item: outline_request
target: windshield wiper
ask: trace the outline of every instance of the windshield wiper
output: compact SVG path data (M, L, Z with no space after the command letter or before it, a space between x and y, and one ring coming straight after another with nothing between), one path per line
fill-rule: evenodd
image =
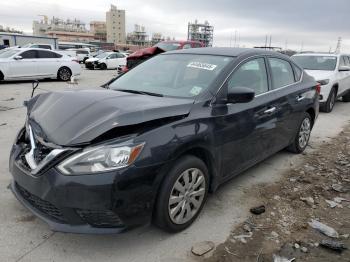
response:
M144 91L142 91L127 89L113 89L116 91L127 92L137 94L147 95L159 97L163 97L163 95L161 94Z

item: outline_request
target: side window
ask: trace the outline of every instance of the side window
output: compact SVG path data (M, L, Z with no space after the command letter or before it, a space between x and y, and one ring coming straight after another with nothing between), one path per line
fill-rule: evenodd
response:
M126 57L122 54L118 53L116 55L117 58L124 58Z
M23 59L33 59L37 58L37 51L35 50L28 50L30 51L26 51L20 54L20 57L21 55Z
M45 58L56 58L55 53L47 51L43 51L41 50L36 52L38 52L38 58L44 59Z
M345 57L343 56L341 57L340 58L339 67L344 66L346 66Z
M258 58L245 63L234 73L228 81L228 88L233 89L236 87L246 87L250 88L254 90L256 95L264 93L268 91L268 84L266 67L265 63L264 58Z
M282 59L274 58L270 58L268 59L270 64L272 76L273 89L275 89L289 85L295 82L294 75L292 67L290 63Z
M56 59L57 58L62 58L62 55L57 53L53 53Z
M51 47L47 45L39 45L39 48L47 49L51 49Z
M346 66L350 66L350 57L345 57L346 65Z
M116 54L112 54L108 56L109 59L113 59L117 58Z
M191 48L191 44L185 44L183 47L183 49L190 49Z

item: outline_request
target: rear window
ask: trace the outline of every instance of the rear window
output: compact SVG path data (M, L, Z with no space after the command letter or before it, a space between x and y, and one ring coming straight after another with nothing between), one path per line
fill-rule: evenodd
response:
M83 50L79 50L75 52L78 54L88 54L88 51Z
M59 58L63 56L61 55L53 52L47 51L43 51L39 50L38 53L38 58Z
M293 56L291 59L297 64L301 67L306 70L317 70L330 71L334 71L336 67L337 61L337 57L335 56L308 56L304 55L306 56Z

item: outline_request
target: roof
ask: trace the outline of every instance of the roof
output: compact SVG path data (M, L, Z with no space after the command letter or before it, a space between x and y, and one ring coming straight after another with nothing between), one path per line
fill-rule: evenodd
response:
M345 55L347 54L343 54L329 53L299 53L301 54L296 54L292 56L334 56L332 57L336 56Z
M172 54L176 53L185 54L192 54L211 55L232 56L236 57L238 56L251 54L252 55L266 54L283 55L277 52L260 49L248 48L240 48L218 47L208 47L206 48L199 48L185 49L173 51L166 52L165 54Z

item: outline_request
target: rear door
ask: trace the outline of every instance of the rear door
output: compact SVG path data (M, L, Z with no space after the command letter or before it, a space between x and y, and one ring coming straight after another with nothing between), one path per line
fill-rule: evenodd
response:
M215 135L220 142L222 149L222 162L223 174L228 177L232 176L253 165L271 154L271 148L275 147L275 136L277 125L277 106L273 94L269 94L269 81L266 64L264 57L259 57L250 60L242 64L231 76L225 85L228 90L238 87L247 87L253 89L256 94L254 100L248 103L240 104L231 104L227 105L227 111L224 116L216 118L216 126L219 127Z
M116 68L119 66L125 66L126 64L126 57L127 59L126 55L119 53L116 54L117 59L117 63Z
M22 52L17 55L22 57L22 59L18 60L12 59L9 63L9 72L8 77L15 78L33 78L37 77L38 73L37 64L37 51L35 50L29 50Z
M343 93L349 88L350 82L350 71L339 71L338 73L339 79L338 84L339 82L338 91L338 95ZM347 56L340 56L339 65L338 71L340 67L346 66L350 66L349 61Z
M276 151L280 150L289 145L299 127L300 120L308 105L313 98L313 93L308 86L302 86L300 82L302 73L301 69L300 69L285 59L278 57L267 57L271 79L271 84L274 96L274 104L276 107L276 131L274 139L277 146L272 150Z
M113 69L117 68L118 62L117 58L117 54L116 53L112 53L114 54L110 54L106 59L107 67L109 69Z
M38 75L45 77L45 76L50 77L55 76L57 75L60 63L60 58L57 57L61 55L59 55L53 52L46 50L38 50L37 67L38 71Z

